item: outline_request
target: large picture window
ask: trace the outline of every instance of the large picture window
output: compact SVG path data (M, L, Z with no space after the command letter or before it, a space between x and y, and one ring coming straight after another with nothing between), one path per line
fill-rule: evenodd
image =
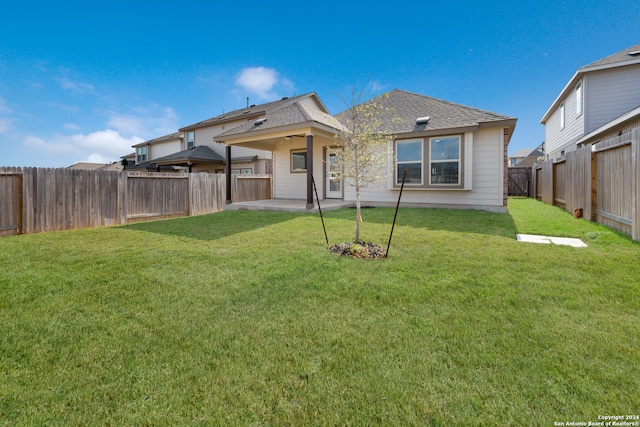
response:
M459 178L461 145L459 136L452 136L440 138L430 138L430 184L452 184L457 185L460 183Z
M449 135L447 136L430 137L408 140L399 140L395 142L395 169L393 186L399 189L406 169L406 178L405 183L410 188L446 188L459 189L463 188L464 139L462 135Z
M420 140L414 140L396 141L396 184L401 184L405 170L407 171L405 183L410 184L423 184L423 179L422 168L423 162L423 140L419 139Z
M295 151L291 151L291 172L307 172L307 154L306 150L297 150Z

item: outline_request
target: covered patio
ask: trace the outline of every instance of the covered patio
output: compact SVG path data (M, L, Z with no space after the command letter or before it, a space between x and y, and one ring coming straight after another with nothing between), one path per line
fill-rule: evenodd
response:
M255 120L248 120L246 124L216 136L214 141L226 144L226 158L231 159L234 147L245 147L273 152L274 170L274 200L237 203L231 200L230 181L227 179L227 209L253 209L312 212L317 211L315 200L315 191L328 209L334 208L349 207L352 203L344 204L342 190L337 194L328 194L326 161L327 149L336 147L335 135L344 127L337 119L329 115L318 100L318 104L294 103L273 111L266 112L265 116ZM227 177L231 176L227 161ZM313 186L315 180L316 190ZM315 100L315 94L311 96Z

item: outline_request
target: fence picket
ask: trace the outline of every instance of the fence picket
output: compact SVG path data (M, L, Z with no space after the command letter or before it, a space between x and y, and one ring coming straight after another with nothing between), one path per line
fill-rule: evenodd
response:
M135 221L212 213L225 210L225 174L198 174L98 171L63 169L0 167L0 236L12 234L28 234L49 231L75 229L120 224ZM240 177L233 175L233 201L247 201L271 198L271 177L267 175L245 176Z
M536 197L545 203L559 205L571 212L577 209L582 209L584 218L609 226L632 236L634 240L640 241L640 143L640 128L608 140L567 153L566 158L559 162L546 161L533 169L536 188Z

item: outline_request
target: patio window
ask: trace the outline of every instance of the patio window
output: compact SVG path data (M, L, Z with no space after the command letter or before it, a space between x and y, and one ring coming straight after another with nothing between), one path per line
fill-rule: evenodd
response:
M295 173L296 172L307 172L307 154L306 150L291 150L291 172Z

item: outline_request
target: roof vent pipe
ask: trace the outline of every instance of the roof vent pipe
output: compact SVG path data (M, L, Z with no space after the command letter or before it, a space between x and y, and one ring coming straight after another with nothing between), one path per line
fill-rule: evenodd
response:
M259 119L255 121L254 120L254 125L258 126L263 124L263 123L267 121L267 118L261 118Z
M418 125L427 124L430 118L429 116L424 116L426 117L420 117L416 119L416 124Z

